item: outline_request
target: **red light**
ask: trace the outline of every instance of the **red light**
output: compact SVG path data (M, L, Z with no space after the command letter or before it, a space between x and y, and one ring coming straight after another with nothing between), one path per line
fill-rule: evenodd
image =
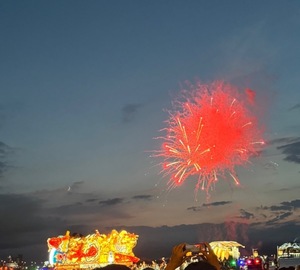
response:
M250 265L252 264L252 260L247 260L247 264Z
M261 260L259 259L255 259L255 264L260 264L261 262Z

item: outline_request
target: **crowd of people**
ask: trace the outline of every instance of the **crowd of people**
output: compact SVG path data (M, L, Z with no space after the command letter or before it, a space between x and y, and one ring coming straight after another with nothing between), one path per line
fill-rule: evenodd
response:
M203 243L203 247L196 257L190 255L194 255L190 250L186 248L186 244L184 242L173 247L170 258L167 262L163 257L161 262L152 261L151 263L146 263L145 261L134 264L129 267L124 265L108 265L102 268L98 268L93 270L232 270L219 261L219 260L209 244L210 243ZM295 266L276 268L278 270L300 270L300 264ZM258 270L264 270L262 269L255 269Z

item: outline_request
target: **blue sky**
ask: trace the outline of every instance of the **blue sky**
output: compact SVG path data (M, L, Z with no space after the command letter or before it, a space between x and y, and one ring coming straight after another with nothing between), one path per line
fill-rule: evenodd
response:
M151 256L167 255L173 244L194 239L191 235L181 233L180 225L191 226L208 223L221 224L231 221L248 226L252 231L244 232L243 244L256 245L245 237L257 229L257 242L268 242L259 238L262 233L259 228L276 228L282 236L277 243L289 240L299 230L300 216L299 185L300 171L300 106L299 49L300 5L298 1L122 1L28 1L0 1L0 144L1 150L0 177L0 215L7 217L8 223L0 225L0 232L3 240L0 246L0 255L23 253L29 258L34 253L41 259L47 256L46 241L48 237L64 234L66 230L89 233L96 229L103 231L116 227L140 232L140 239L137 246L138 256L146 256L145 244ZM158 161L150 157L149 151L158 149L161 143L153 138L159 136L172 101L184 82L224 80L244 89L248 87L256 91L261 111L259 117L265 128L266 148L249 166L237 169L241 182L241 188L234 187L232 180L219 182L207 203L205 194L199 193L195 201L193 180L170 192L165 191L167 180L159 175ZM158 248L162 228L167 228L175 235ZM228 237L219 226L220 234L209 236L212 242L218 236ZM293 226L290 235L283 234L284 226ZM151 232L154 237L152 250L147 235ZM197 234L195 242L205 240Z

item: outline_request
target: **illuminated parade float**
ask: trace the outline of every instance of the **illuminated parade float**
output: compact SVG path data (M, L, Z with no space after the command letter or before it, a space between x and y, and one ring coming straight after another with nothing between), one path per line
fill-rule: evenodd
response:
M213 241L215 242L210 242L210 245L214 252L216 254L220 261L222 261L231 257L234 259L238 259L240 256L239 248L241 247L244 248L246 247L237 242L233 241Z
M117 264L130 265L139 261L139 258L136 258L132 250L137 244L138 235L133 234L123 230L119 232L113 229L110 234L101 234L96 230L94 234L90 234L86 236L78 235L79 234L71 235L68 230L65 235L48 238L47 242L49 255L49 261L51 265L61 269L69 269L90 268L101 267L110 264Z
M277 247L277 256L279 259L282 258L300 258L300 242L287 242L283 244L282 245Z

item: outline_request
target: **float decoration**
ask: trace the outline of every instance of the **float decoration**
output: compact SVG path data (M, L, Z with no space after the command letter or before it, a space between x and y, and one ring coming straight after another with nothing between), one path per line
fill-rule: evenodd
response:
M214 252L216 254L220 261L223 261L225 258L227 261L230 256L235 259L238 259L240 256L239 247L245 248L246 247L237 242L233 241L213 241L215 242L210 242L210 245Z
M47 240L50 264L54 266L73 266L71 267L77 266L80 268L87 268L100 266L104 266L110 264L122 264L129 265L137 262L140 260L134 254L132 250L137 244L138 235L123 230L119 232L113 229L110 234L100 234L97 229L94 234L84 236L77 234L70 235L70 231L67 231L65 235L62 236L52 237Z

